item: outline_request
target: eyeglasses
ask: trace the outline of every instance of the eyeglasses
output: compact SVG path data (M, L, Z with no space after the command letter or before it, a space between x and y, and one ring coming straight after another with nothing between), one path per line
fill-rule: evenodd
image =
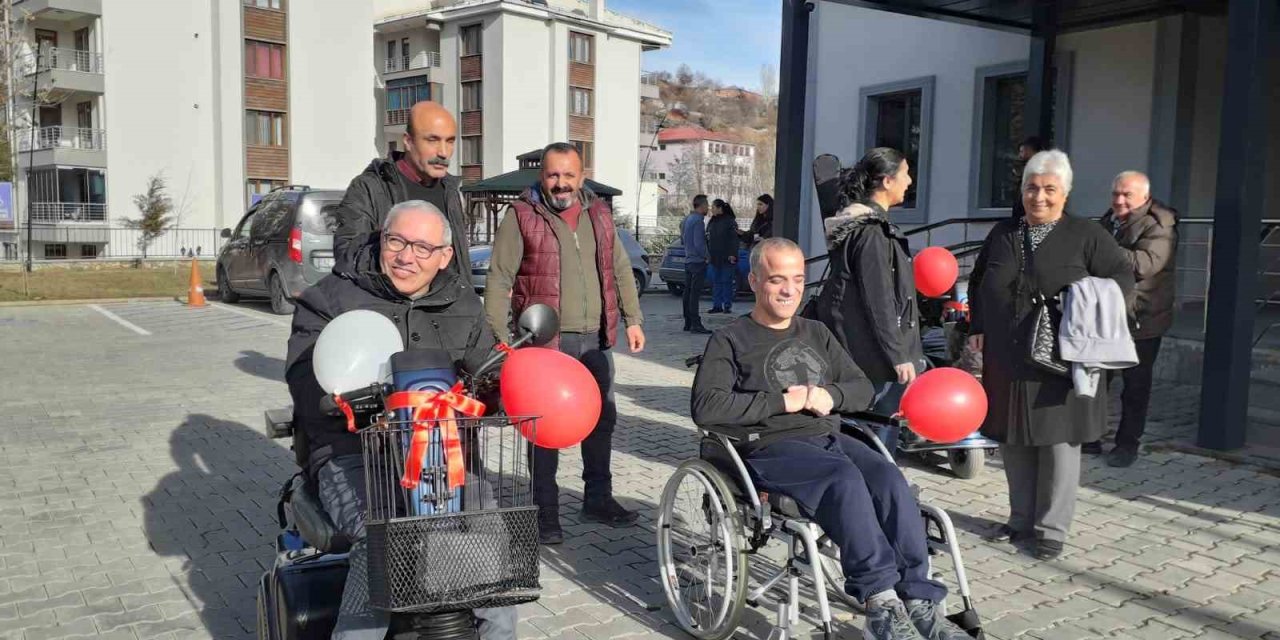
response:
M429 259L439 250L445 248L440 246L436 246L423 242L412 242L402 237L392 234L383 234L383 244L384 248L394 253L398 254L403 251L406 247L412 247L412 252L415 257L419 259Z

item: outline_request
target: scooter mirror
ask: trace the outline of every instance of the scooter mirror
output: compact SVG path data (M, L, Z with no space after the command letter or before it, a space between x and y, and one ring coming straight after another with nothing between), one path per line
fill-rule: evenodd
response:
M559 333L559 324L557 312L546 304L534 304L525 309L518 319L517 325L521 333L531 335L530 343L535 346L541 346L551 341Z

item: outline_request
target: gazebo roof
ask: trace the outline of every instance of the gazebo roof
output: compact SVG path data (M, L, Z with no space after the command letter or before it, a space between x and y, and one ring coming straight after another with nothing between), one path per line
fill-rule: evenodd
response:
M517 195L538 181L540 169L541 148L517 156L519 169L460 187L460 191L467 193L481 193ZM618 189L587 178L583 184L597 195L607 197L616 197L623 193Z

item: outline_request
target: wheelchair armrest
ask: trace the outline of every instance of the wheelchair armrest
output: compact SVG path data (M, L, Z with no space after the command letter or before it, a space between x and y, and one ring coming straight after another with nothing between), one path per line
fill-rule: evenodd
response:
M899 416L889 416L869 411L857 411L843 415L844 417L855 420L881 425L890 426L905 427L906 423L905 419Z
M718 425L700 426L697 428L704 433L713 435L722 436L732 443L737 444L756 441L759 437L759 434L753 433L745 433L740 428Z

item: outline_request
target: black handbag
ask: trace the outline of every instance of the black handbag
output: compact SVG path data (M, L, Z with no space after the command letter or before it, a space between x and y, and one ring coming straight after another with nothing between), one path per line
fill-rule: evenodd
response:
M1033 317L1027 343L1028 347L1027 359L1030 364L1043 371L1068 378L1071 372L1070 364L1062 360L1059 339L1059 330L1062 316L1059 296L1047 297L1039 288L1034 266L1033 251L1028 227L1022 229L1025 273L1033 290Z

